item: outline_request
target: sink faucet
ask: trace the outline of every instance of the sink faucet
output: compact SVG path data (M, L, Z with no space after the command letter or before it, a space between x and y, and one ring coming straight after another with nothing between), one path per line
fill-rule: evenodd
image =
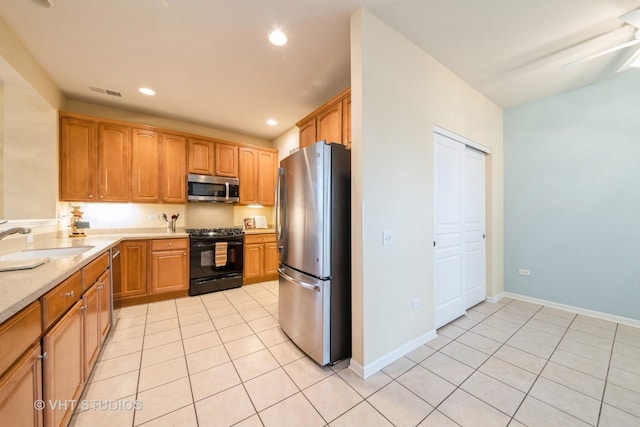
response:
M0 240L10 235L18 233L23 234L28 234L31 232L31 228L17 227L13 227L8 229L1 232L0 233Z

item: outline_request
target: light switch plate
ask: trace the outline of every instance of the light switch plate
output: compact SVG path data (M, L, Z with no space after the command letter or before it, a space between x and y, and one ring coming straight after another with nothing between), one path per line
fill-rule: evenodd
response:
M393 244L393 233L390 231L383 231L383 236L382 234L383 240L383 246L389 246Z

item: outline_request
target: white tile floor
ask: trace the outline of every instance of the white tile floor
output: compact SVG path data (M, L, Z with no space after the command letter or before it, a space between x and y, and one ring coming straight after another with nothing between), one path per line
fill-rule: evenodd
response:
M81 399L100 401L103 409L79 411L72 420L72 426L306 426L485 426L640 426L640 329L509 299L495 303L483 303L468 311L467 315L438 330L438 337L363 381L342 363L332 367L319 367L296 348L277 325L277 282L273 281L218 293L118 309L117 321Z

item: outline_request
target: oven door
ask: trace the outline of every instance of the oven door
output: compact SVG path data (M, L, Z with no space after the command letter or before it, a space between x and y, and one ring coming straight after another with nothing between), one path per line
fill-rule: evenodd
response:
M212 278L218 278L232 274L242 273L243 267L243 238L219 238L215 240L197 241L192 240L190 250L190 278L192 282L197 279Z

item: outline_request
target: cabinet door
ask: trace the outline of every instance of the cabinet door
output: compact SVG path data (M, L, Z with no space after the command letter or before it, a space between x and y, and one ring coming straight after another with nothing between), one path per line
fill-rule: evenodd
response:
M98 201L110 201L129 202L131 184L131 156L130 129L125 126L101 123L98 126Z
M312 117L305 122L299 125L299 148L303 148L317 142L316 133L316 118Z
M239 177L240 181L239 196L239 204L248 204L257 203L258 197L258 191L257 187L258 183L258 157L257 150L244 147L239 148Z
M214 175L214 158L215 142L192 138L188 138L188 173L193 174L210 175Z
M346 146L349 150L351 147L351 98L350 93L346 98L342 100L342 144Z
M121 284L119 293L114 293L114 299L124 299L128 297L138 296L147 294L147 270L148 242L144 240L137 240L133 241L123 241L121 244Z
M62 117L60 127L59 167L60 175L60 199L64 201L96 201L96 176L98 166L96 152L95 123L93 121Z
M0 379L0 419L3 425L10 426L42 426L42 411L34 409L34 402L42 400L42 377L41 362L39 358L42 351L38 343L30 349L14 364L13 368L6 372Z
M275 191L277 168L276 164L277 160L277 157L276 153L272 152L257 150L258 162L257 195L257 202L265 206L274 206L275 202Z
M44 410L44 426L49 427L67 425L73 413L73 406L71 402L80 396L83 386L83 347L82 310L83 302L79 300L43 338L43 350L47 357L43 364L43 401L61 403L61 405L55 405L47 404Z
M162 184L161 192L162 196L163 203L186 203L186 139L181 136L165 134L160 134L161 160L161 171L160 175Z
M100 334L100 328L98 284L94 284L82 297L83 327L83 381L86 382L99 353L101 337Z
M151 295L187 290L189 285L188 276L188 258L186 250L183 249L179 250L152 252L151 259L152 268L151 269Z
M278 274L279 256L276 243L265 243L264 246L265 257L264 262L264 276L268 279L277 278Z
M244 246L244 254L243 277L246 280L254 279L263 276L264 268L264 244L250 244Z
M110 283L111 275L109 270L106 270L100 277L97 284L99 317L100 335L100 345L103 344L110 329L111 324L110 321L110 316L112 300L112 294L110 288Z
M216 143L215 148L215 175L231 177L238 177L238 146L229 144L220 143Z
M317 140L325 140L328 142L342 143L342 102L338 101L319 113L317 117Z
M160 203L159 186L159 172L160 168L159 147L158 133L156 132L138 129L132 129L132 195L131 199L133 202L154 203Z

